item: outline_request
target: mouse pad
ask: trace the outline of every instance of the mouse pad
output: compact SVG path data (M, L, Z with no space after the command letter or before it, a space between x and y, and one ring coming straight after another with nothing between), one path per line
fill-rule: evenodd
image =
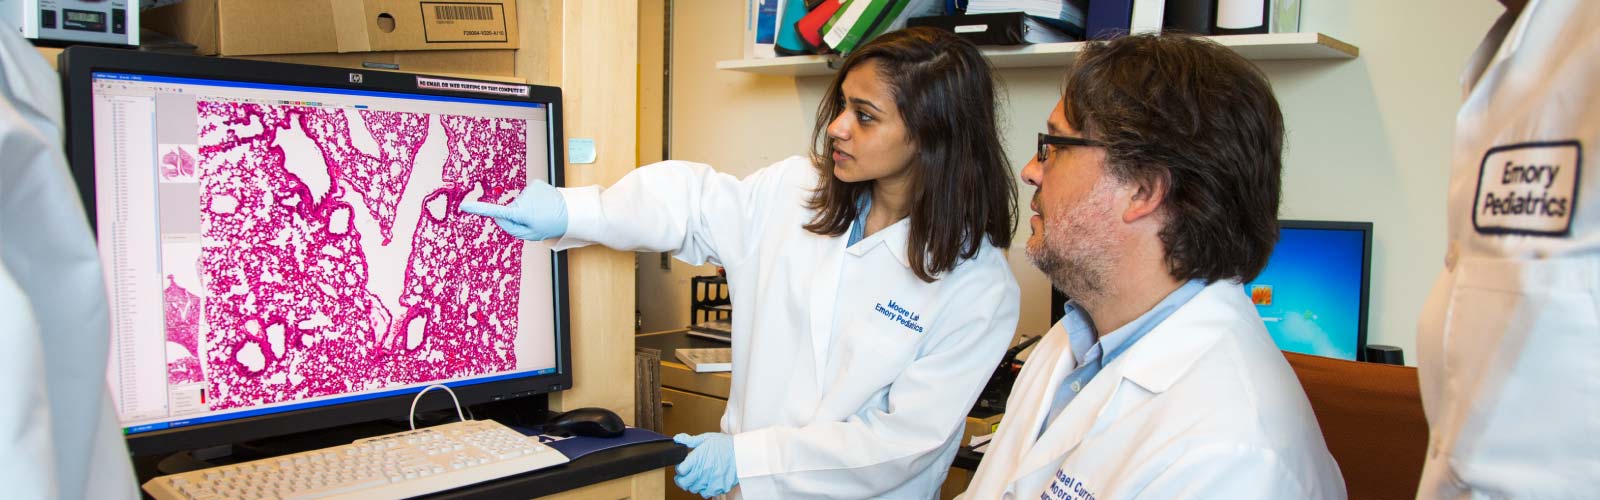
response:
M671 441L670 437L644 429L627 427L621 436L609 438L574 436L570 437L561 437L542 434L536 430L520 427L512 427L527 436L535 436L542 443L560 452L571 460L575 460L592 453L636 444L660 441Z

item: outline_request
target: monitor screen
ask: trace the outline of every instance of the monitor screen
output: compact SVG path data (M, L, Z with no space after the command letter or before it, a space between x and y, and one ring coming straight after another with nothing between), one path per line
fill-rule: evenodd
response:
M1266 267L1256 279L1244 285L1278 348L1288 351L1351 360L1360 360L1365 341L1371 224L1315 221L1282 221L1279 239Z
M313 416L317 410L411 397L423 386L479 387L477 401L570 387L570 368L566 367L564 255L514 239L488 219L458 211L463 200L509 203L529 180L559 181L559 93L552 88L202 58L100 56L83 50L66 57L66 70L87 93L69 92L74 120L74 162L94 220L108 288L112 330L109 381L120 422L129 438L237 423L277 423L244 434L268 435L366 418L404 417L403 405L364 406L365 411L328 413L285 426L273 416Z

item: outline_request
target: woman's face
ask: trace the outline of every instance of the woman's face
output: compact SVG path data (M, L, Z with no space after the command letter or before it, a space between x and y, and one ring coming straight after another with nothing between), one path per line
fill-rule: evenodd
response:
M841 86L843 110L829 125L827 131L833 146L834 176L845 182L858 182L874 180L902 181L908 177L915 148L895 103L889 84L879 76L878 61L868 60L851 69L847 74Z

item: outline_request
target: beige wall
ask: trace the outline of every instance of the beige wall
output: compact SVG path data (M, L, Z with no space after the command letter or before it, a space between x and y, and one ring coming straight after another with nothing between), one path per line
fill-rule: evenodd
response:
M1417 0L1398 2L1379 0L1304 0L1303 30L1323 32L1361 47L1360 58L1343 61L1283 61L1259 63L1272 81L1285 114L1289 136L1284 177L1283 218L1371 221L1375 224L1369 342L1402 346L1409 364L1414 364L1414 324L1442 259L1445 191L1454 113L1459 100L1457 71L1501 9L1493 0ZM739 176L806 149L818 96L828 77L784 78L715 70L715 61L741 57L742 0L675 0L673 16L673 77L670 148L674 159L704 162ZM1014 163L1021 168L1047 113L1059 96L1060 67L1002 71L1010 105L1003 135ZM688 277L709 272L674 260L671 271L661 271L657 255L641 256L638 287L646 331L684 326L687 322ZM1018 245L1009 258L1023 290L1021 333L1035 335L1048 327L1048 281L1027 262ZM1025 224L1019 224L1019 242L1030 234ZM1024 185L1019 195L1025 201L1033 191Z

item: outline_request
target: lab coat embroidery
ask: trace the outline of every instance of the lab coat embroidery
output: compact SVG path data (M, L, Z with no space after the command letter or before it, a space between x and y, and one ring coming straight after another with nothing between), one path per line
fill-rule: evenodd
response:
M1039 500L1094 500L1097 498L1080 479L1068 475L1063 471L1057 470L1051 483L1041 495Z
M891 299L886 307L883 303L875 304L874 310L904 327L916 333L923 333L924 329L918 322L921 318L920 314L909 311L895 301Z
M1570 231L1572 214L1576 209L1578 180L1582 158L1581 143L1575 140L1554 142L1534 142L1497 146L1487 151L1480 166L1478 185L1472 217L1474 228L1479 234L1519 234L1539 236L1567 236Z

